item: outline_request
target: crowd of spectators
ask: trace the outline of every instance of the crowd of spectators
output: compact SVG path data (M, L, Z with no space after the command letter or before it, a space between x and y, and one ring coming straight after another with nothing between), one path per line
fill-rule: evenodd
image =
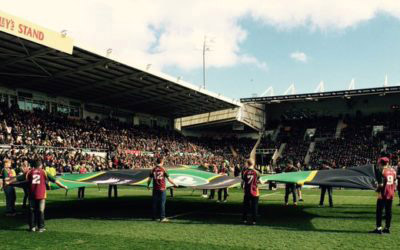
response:
M306 130L311 127L315 126L315 119L311 118L306 118L302 117L297 119L289 120L283 120L281 128L279 133L277 139L280 143L286 143L281 156L277 160L277 165L283 165L290 160L296 163L297 162L303 163L304 161L310 145L310 138L306 136Z
M383 148L383 142L379 136L374 136L373 131L373 125L383 125L381 121L374 119L374 115L364 116L359 114L355 117L345 117L343 120L344 128L342 128L339 139L334 137L324 140L316 142L315 148L311 155L310 164L316 165L323 160L330 162L333 167L350 167L372 163L378 158L379 154ZM379 116L390 116L388 114L384 115L383 114Z
M127 169L152 167L155 157L166 154L166 166L211 164L220 165L225 159L230 158L233 165L241 164L243 157L227 157L232 154L231 148L240 155L248 155L255 141L251 139L222 139L185 137L174 131L161 128L152 128L145 126L135 126L112 119L99 120L87 119L71 119L61 114L48 112L43 110L25 111L2 104L0 108L0 146L0 160L11 159L14 168L18 169L22 162L34 159L41 159L48 166L56 168L58 172L85 171L96 171L116 169Z
M134 126L111 118L102 120L96 119L71 119L59 113L51 113L42 110L26 111L0 103L0 160L11 159L14 168L18 169L24 162L28 162L33 159L40 159L48 166L54 167L59 172L70 172L74 171L85 172L117 169L152 168L154 158L161 155L167 156L165 166L192 165L220 165L227 159L232 166L243 165L244 157L249 155L255 143L255 139L235 138L218 139L203 137L186 137L174 131L161 128L152 128L145 126ZM281 130L273 140L272 135L265 136L261 143L260 148L278 150L284 142L286 145L277 163L282 164L290 160L307 168L317 166L322 161L329 161L333 167L348 167L365 164L375 160L383 146L383 140L392 144L399 144L398 136L392 134L400 131L400 116L392 113L366 116L360 114L355 117L322 117L287 119L273 123ZM315 138L328 136L322 140L315 141L314 151L310 152L309 165L305 165L305 157L309 153L310 143L314 142ZM339 138L335 138L335 132L339 119L343 119L344 127ZM373 130L374 125L381 125L385 128L383 132L374 135ZM315 128L317 133L312 137L308 137L306 131L310 128ZM238 157L232 157L233 152L237 153Z
M288 121L282 120L282 127L277 140L286 144L281 156L277 160L277 165L284 165L289 159L302 165L307 169L313 169L318 167L322 161L328 161L332 167L336 168L351 167L375 162L381 151L385 148L399 148L400 140L400 112L394 110L394 112L365 115L358 113L355 117L346 116L333 117L329 116L323 117L306 118L302 117ZM336 138L336 129L340 120L342 120L343 127L340 132L340 136ZM315 133L312 137L308 137L306 132L307 128L316 128ZM383 132L374 133L374 126L382 126ZM312 152L308 152L313 141L315 146ZM307 164L305 164L306 156L309 153Z

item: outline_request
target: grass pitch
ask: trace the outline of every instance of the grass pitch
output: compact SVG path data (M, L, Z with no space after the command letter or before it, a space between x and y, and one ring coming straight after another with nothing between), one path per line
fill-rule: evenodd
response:
M264 249L397 249L400 243L400 209L397 205L398 199L394 201L392 235L372 235L367 232L375 227L375 208L376 196L373 191L343 190L334 190L334 208L318 208L319 190L303 190L304 201L297 207L283 207L283 190L273 191L262 191L259 210L260 216L257 226L241 225L241 203L243 195L241 190L235 189L230 190L229 202L221 204L201 198L201 192L182 189L175 190L175 197L167 199L167 216L171 218L171 223L162 224L150 220L151 216L151 192L144 189L128 188L119 188L119 198L108 200L106 187L99 190L94 188L86 189L85 201L77 201L77 190L70 190L67 197L63 190L49 192L46 210L46 233L31 233L27 231L27 215L21 208L22 191L18 189L18 209L21 213L13 218L4 216L4 193L0 194L0 249L251 249L255 248Z

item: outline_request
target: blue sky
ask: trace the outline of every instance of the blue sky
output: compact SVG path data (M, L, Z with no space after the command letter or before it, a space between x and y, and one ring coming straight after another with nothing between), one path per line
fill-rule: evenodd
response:
M389 85L400 83L400 21L392 16L382 14L374 18L344 30L314 31L307 27L298 27L284 30L261 24L247 18L240 23L248 33L248 37L240 46L242 51L255 56L258 60L267 62L268 70L262 70L250 64L224 68L207 67L206 85L208 89L234 98L249 97L255 94L260 95L271 85L274 89L275 94L283 94L290 85L294 82L297 93L314 92L320 81L324 81L325 90L338 90L347 89L352 78L354 78L356 88L378 87L383 85L384 79L387 73ZM176 67L167 67L165 71L173 75L182 75L184 79L199 85L202 81L202 69L185 71ZM302 62L292 59L289 55L296 51L304 52L307 56L307 62Z
M207 89L226 96L237 99L263 93L268 87L273 86L275 94L283 94L290 84L294 83L298 93L313 92L320 81L324 81L325 90L341 90L347 88L353 77L357 88L362 88L382 86L387 73L389 84L400 83L400 0L218 0L167 0L84 0L55 1L51 0L0 0L0 8L4 11L31 21L56 31L67 30L70 37L79 42L104 53L110 47L113 51L111 56L141 67L151 64L150 71L162 71L176 77L181 76L183 80L198 86L202 84L202 58L200 49L205 36L215 42L209 43L212 51L207 53Z

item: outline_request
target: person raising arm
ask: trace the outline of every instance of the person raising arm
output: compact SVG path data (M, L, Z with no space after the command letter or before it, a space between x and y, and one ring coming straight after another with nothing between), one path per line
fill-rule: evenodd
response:
M247 224L247 215L250 208L251 208L252 218L252 225L255 225L256 223L258 211L259 193L258 184L260 184L260 173L256 170L254 168L256 164L256 149L260 143L262 136L261 132L258 140L252 150L249 159L246 160L245 168L242 172L242 180L241 185L244 191L242 220L244 224Z

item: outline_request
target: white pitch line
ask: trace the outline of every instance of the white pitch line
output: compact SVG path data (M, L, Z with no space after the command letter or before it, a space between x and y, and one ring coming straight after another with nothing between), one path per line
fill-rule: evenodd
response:
M243 214L239 213L218 213L206 212L202 214L213 215L218 215L233 216L239 216Z
M376 199L376 197L374 196L357 196L341 195L337 195L333 194L333 197L342 197L357 198L364 197L368 198L372 198ZM269 196L277 196L286 195L283 193L279 194L275 194L278 192L274 192L276 193L267 194L260 197ZM303 196L313 196L320 197L320 195L315 195L303 194Z
M274 195L280 191L276 191L278 192L274 192L269 194L265 194L261 196L260 197L260 198Z
M172 216L166 218L171 219L184 216L187 215L194 214L199 212L202 210L195 210L197 211L186 212L186 213L179 214Z

